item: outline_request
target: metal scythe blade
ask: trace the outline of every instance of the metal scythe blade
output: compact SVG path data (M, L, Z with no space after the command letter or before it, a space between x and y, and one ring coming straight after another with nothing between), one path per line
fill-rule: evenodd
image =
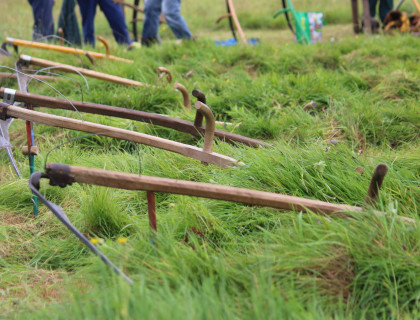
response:
M7 154L10 161L14 170L19 178L21 177L15 160L11 149L12 148L12 144L10 143L9 132L9 127L11 123L13 120L13 118L4 118L4 120L0 120L0 149L6 149ZM5 89L4 98L4 102L9 104L13 104L14 100L14 98L15 90L7 89ZM7 93L6 90L10 90Z
M100 251L73 225L72 224L60 206L49 201L40 193L40 180L43 178L48 178L48 176L41 172L37 172L32 174L29 180L29 186L32 191L41 201L79 240L95 254L100 257L103 262L114 270L115 273L122 276L129 284L133 284L132 280L115 265Z
M21 177L20 173L19 171L15 160L11 149L12 148L12 144L10 143L9 132L8 134L9 127L11 123L13 120L13 118L11 118L4 120L0 120L0 149L6 149L7 154L10 161L14 170L19 178Z

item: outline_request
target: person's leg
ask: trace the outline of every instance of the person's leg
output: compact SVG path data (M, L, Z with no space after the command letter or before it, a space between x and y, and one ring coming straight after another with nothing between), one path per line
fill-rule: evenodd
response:
M97 0L78 0L79 7L82 18L82 22L83 34L85 43L90 44L93 46L95 45L94 24L94 20L96 12Z
M116 3L111 0L98 0L100 8L104 13L113 32L114 37L118 44L125 44L129 45L132 41L130 37L126 23L124 14L120 4Z
M166 20L172 31L177 38L186 38L188 39L192 37L191 33L184 19L180 13L180 0L162 0L162 12Z
M376 11L377 1L379 0L369 0L369 4L370 14L371 17L375 17L376 15Z
M34 19L33 36L34 40L41 38L42 36L53 35L54 33L54 22L52 13L52 9L54 4L54 0L28 0L32 7Z
M382 0L380 1L379 12L380 18L383 23L387 15L393 8L393 0Z
M162 0L147 0L144 7L145 15L144 24L143 22L142 41L141 39L142 44L147 46L154 42L158 42L159 40L158 36L159 22L161 11Z

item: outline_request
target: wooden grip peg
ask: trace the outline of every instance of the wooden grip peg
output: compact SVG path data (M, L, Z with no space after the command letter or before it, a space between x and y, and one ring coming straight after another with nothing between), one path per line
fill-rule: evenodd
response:
M106 53L105 52L106 57L109 57L110 55L110 48L108 43L103 37L99 36L97 36L97 40L101 42L104 46L105 47L105 51Z
M375 206L379 192L386 174L387 174L388 168L386 164L379 164L375 169L370 184L365 201L365 205Z
M30 155L38 155L38 147L36 146L27 147L29 146L24 146L23 145L22 150L23 155L27 156Z
M183 103L185 107L188 111L191 110L191 100L187 89L183 85L179 83L175 83L174 86L175 89L180 91L182 93L183 97Z
M171 83L173 78L171 73L169 69L162 67L158 67L157 69L156 67L156 72L157 72L161 75L166 74L167 79L168 83Z
M213 151L214 132L215 130L215 119L213 114L210 108L205 104L199 101L198 100L195 104L195 108L204 116L206 120L206 124L204 142L203 151L208 153L212 153Z

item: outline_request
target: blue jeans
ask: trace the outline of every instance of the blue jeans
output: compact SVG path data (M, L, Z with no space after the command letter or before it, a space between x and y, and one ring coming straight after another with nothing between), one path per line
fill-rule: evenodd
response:
M382 22L384 21L387 15L393 8L393 0L379 0L380 4L379 5L379 15ZM369 0L370 13L371 17L375 17L376 13L376 7L378 0Z
M36 40L44 36L50 35L54 35L54 22L52 12L53 4L53 0L29 0L30 5L31 4L33 12L34 20L33 35L33 39Z
M192 37L191 33L184 19L180 13L180 0L147 0L144 7L145 13L145 17L142 34L142 43L149 44L147 43L158 39L159 20L161 12L172 31L177 38L186 38L188 39Z
M112 30L115 40L120 44L131 44L131 40L129 34L125 21L125 17L120 4L115 3L111 0L78 0L78 2L82 18L83 33L85 42L93 45L95 44L94 25L94 20L97 4L105 15Z

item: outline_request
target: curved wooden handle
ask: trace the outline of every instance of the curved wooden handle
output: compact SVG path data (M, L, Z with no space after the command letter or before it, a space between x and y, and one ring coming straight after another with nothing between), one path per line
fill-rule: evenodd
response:
M417 0L412 0L414 5L416 8L419 14L420 14L420 6Z
M60 40L60 45L63 46L64 46L64 33L62 28L58 28L58 34L61 39Z
M188 111L191 110L191 100L187 89L183 85L179 83L175 83L174 86L175 89L180 91L182 93L183 97L183 103L185 107Z
M228 13L223 15L222 15L216 20L216 24L220 23L220 21L226 18L232 17L232 14Z
M157 69L156 67L156 72L158 72L160 74L166 74L168 83L171 83L173 78L171 73L169 69L162 67L158 67Z
M233 1L231 0L227 0L231 13L232 18L235 24L237 30L243 43L243 44L247 44L247 41L243 31L241 27L238 19L236 13L235 9L233 5Z
M105 50L106 52L105 54L108 58L110 55L110 48L108 43L103 37L99 36L97 36L97 40L101 42L105 46Z
M206 120L206 126L205 131L204 142L203 151L208 153L212 153L213 151L214 132L215 130L215 119L213 114L210 108L205 104L199 101L197 101L194 106L205 118Z

